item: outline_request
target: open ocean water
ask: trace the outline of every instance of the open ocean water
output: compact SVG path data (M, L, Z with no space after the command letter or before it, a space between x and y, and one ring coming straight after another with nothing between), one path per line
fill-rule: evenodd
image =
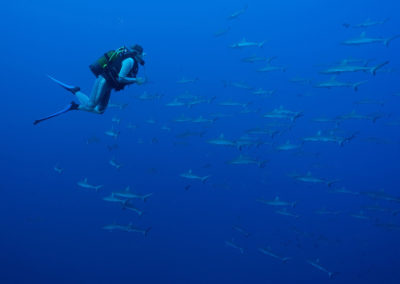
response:
M0 9L2 106L0 129L0 283L386 283L400 283L400 175L400 87L399 83L400 61L400 2L392 0L216 1L25 1L4 1ZM109 106L103 115L74 110L35 126L32 122L62 108L77 98L49 79L47 74L79 88L89 96L95 77L88 67L107 51L136 44L144 47L146 65L140 66L138 76L147 80L144 84L128 86L120 92L112 92Z

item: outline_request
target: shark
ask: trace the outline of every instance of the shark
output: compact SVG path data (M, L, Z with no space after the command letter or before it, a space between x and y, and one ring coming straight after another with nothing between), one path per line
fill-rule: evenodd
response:
M376 43L382 43L387 47L388 47L390 42L400 37L400 35L396 35L388 38L383 38L381 37L377 38L371 37L367 37L366 32L362 32L359 37L358 37L343 41L342 44L347 45L362 45Z
M283 257L279 256L271 251L269 248L258 248L258 249L262 254L270 256L281 261L283 262L281 263L288 263L286 262L292 258L289 257Z
M247 11L248 6L246 4L242 9L233 13L228 16L228 20L232 20L236 19Z
M237 145L236 141L229 140L225 138L224 134L221 133L217 138L208 140L207 143L215 145L226 146L230 146L237 147Z
M363 72L367 72L373 75L376 75L377 70L381 69L383 67L388 64L389 64L389 60L379 64L375 66L365 66L349 65L345 63L342 64L337 66L331 67L320 72L322 74L339 74L346 73Z
M259 89L254 90L252 93L256 95L265 95L269 96L275 94L276 92L276 90L265 90L261 88L257 88Z
M267 73L268 72L279 71L286 72L287 67L279 66L268 65L264 67L257 70L257 72Z
M109 231L113 231L118 230L126 232L135 232L143 234L145 236L147 236L148 233L151 229L151 227L150 227L146 229L141 229L133 226L132 223L127 224L129 225L124 225L114 224L103 226L102 229Z
M118 103L120 104L115 103L112 103L108 104L108 107L111 108L117 108L121 110L125 109L128 105L127 103Z
M267 118L280 119L288 119L292 122L296 121L295 120L303 115L302 112L299 112L287 110L282 107L275 109L270 112L263 115L263 117Z
M300 216L292 213L287 210L287 208L283 208L283 209L275 211L275 213L280 215L292 217L293 217L297 219L301 217Z
M247 41L244 37L242 40L236 43L230 45L231 48L238 49L249 47L257 47L262 48L264 46L265 42L266 41L258 42L253 42Z
M78 182L77 185L83 188L90 189L95 189L97 193L103 186L104 185L92 185L88 183L88 179L86 178L82 179L84 180Z
M103 200L108 202L117 203L122 203L120 204L125 205L128 201L128 199L123 199L116 197L114 193L111 193L111 195L104 197Z
M254 164L258 166L259 168L263 168L267 162L268 161L261 160L257 160L250 157L245 156L243 155L238 156L238 157L227 162L228 164L237 165L245 165Z
M345 142L348 142L355 138L355 134L354 134L347 136L337 136L333 134L333 132L327 135L323 135L321 131L318 131L316 135L303 138L303 141L306 142L332 142L336 143L340 146L343 146Z
M381 114L377 114L365 115L357 114L353 109L353 111L347 114L336 117L341 120L357 119L358 120L369 120L373 122L374 124L378 119L382 118L382 116Z
M316 261L307 260L307 264L308 263L315 268L323 272L327 273L329 278L333 278L334 273L333 273L329 271L325 268L320 265L320 263L319 259L314 260Z
M173 107L187 106L187 103L185 102L183 102L175 98L174 100L166 104L166 106Z
M400 203L400 197L396 196L393 196L386 193L382 190L380 191L364 191L360 192L360 194L371 198L374 199L389 201Z
M256 201L267 205L278 207L290 207L295 208L297 202L288 202L280 200L280 199L277 195L273 200L269 200L259 199Z
M114 159L116 158L112 158L109 162L110 165L118 170L123 166Z
M318 83L313 87L320 88L325 88L329 89L333 88L337 88L341 87L350 88L354 89L354 91L358 91L359 86L366 83L367 82L366 80L358 82L353 83L351 82L343 82L336 80L336 76L332 76L330 80L323 82Z
M381 20L373 20L369 18L363 22L359 24L352 25L348 23L344 23L343 26L347 28L351 27L354 28L366 28L374 26L386 24L385 23L390 19L388 18Z
M179 175L182 177L188 179L199 180L203 183L204 183L211 177L210 175L204 176L200 176L193 174L192 170L190 169L186 172Z
M244 249L236 244L235 244L233 239L230 241L225 241L225 244L229 247L231 247L235 249L240 250L238 251L242 254L244 253Z
M144 215L143 214L143 211L140 210L132 205L129 201L129 199L125 204L124 202L122 209L127 210L133 211L134 212L140 216Z
M125 190L118 192L113 192L114 195L121 198L132 199L140 199L144 202L146 202L148 198L152 196L154 194L152 193L145 194L143 195L137 194L133 192L130 190L130 186L126 186Z
M199 78L197 78L189 79L184 77L180 79L175 83L180 84L186 84L193 83L199 80Z
M339 180L328 180L316 177L311 174L311 172L309 172L305 175L298 175L296 174L292 175L288 175L298 181L301 181L307 183L311 183L315 184L320 183L326 184L329 187L333 186L331 185L338 181Z
M243 235L243 236L247 238L248 237L250 236L250 233L249 233L244 229L241 227L237 226L233 226L232 229L238 232Z
M115 130L113 126L112 129L107 131L105 131L105 135L112 137L115 139L117 139L119 137L120 133L120 131Z
M300 144L291 144L289 140L287 142L276 147L277 150L282 151L287 151L299 149L303 146Z
M55 170L58 174L62 174L64 170L65 169L61 168L58 164L54 166L54 172Z
M226 27L228 28L221 29L217 31L214 33L214 37L220 37L226 34L230 31L231 28L230 27Z

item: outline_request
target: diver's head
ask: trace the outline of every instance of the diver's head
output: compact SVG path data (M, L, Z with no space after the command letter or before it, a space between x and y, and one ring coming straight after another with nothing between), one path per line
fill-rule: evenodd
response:
M135 51L135 55L134 58L140 65L144 65L145 63L144 58L143 60L144 55L143 51L143 47L137 44L136 44L131 47L131 48L134 53Z

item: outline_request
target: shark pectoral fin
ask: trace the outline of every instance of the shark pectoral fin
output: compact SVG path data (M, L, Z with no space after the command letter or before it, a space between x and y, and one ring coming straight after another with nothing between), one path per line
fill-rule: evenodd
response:
M144 232L144 236L147 236L148 232L152 229L152 227L148 227Z

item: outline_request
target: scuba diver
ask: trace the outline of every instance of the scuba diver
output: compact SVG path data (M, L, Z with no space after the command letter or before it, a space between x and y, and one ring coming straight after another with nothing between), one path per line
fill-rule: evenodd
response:
M64 109L34 122L35 125L41 122L68 112L72 110L80 110L99 114L103 114L108 104L112 90L118 91L123 90L125 86L135 83L139 85L145 83L145 79L136 77L140 66L145 64L143 57L144 55L142 46L136 44L130 48L124 46L116 50L112 50L106 53L89 67L96 78L90 97L80 91L80 87L68 85L48 75L48 77L62 87L76 96L79 101L79 104L73 101Z

